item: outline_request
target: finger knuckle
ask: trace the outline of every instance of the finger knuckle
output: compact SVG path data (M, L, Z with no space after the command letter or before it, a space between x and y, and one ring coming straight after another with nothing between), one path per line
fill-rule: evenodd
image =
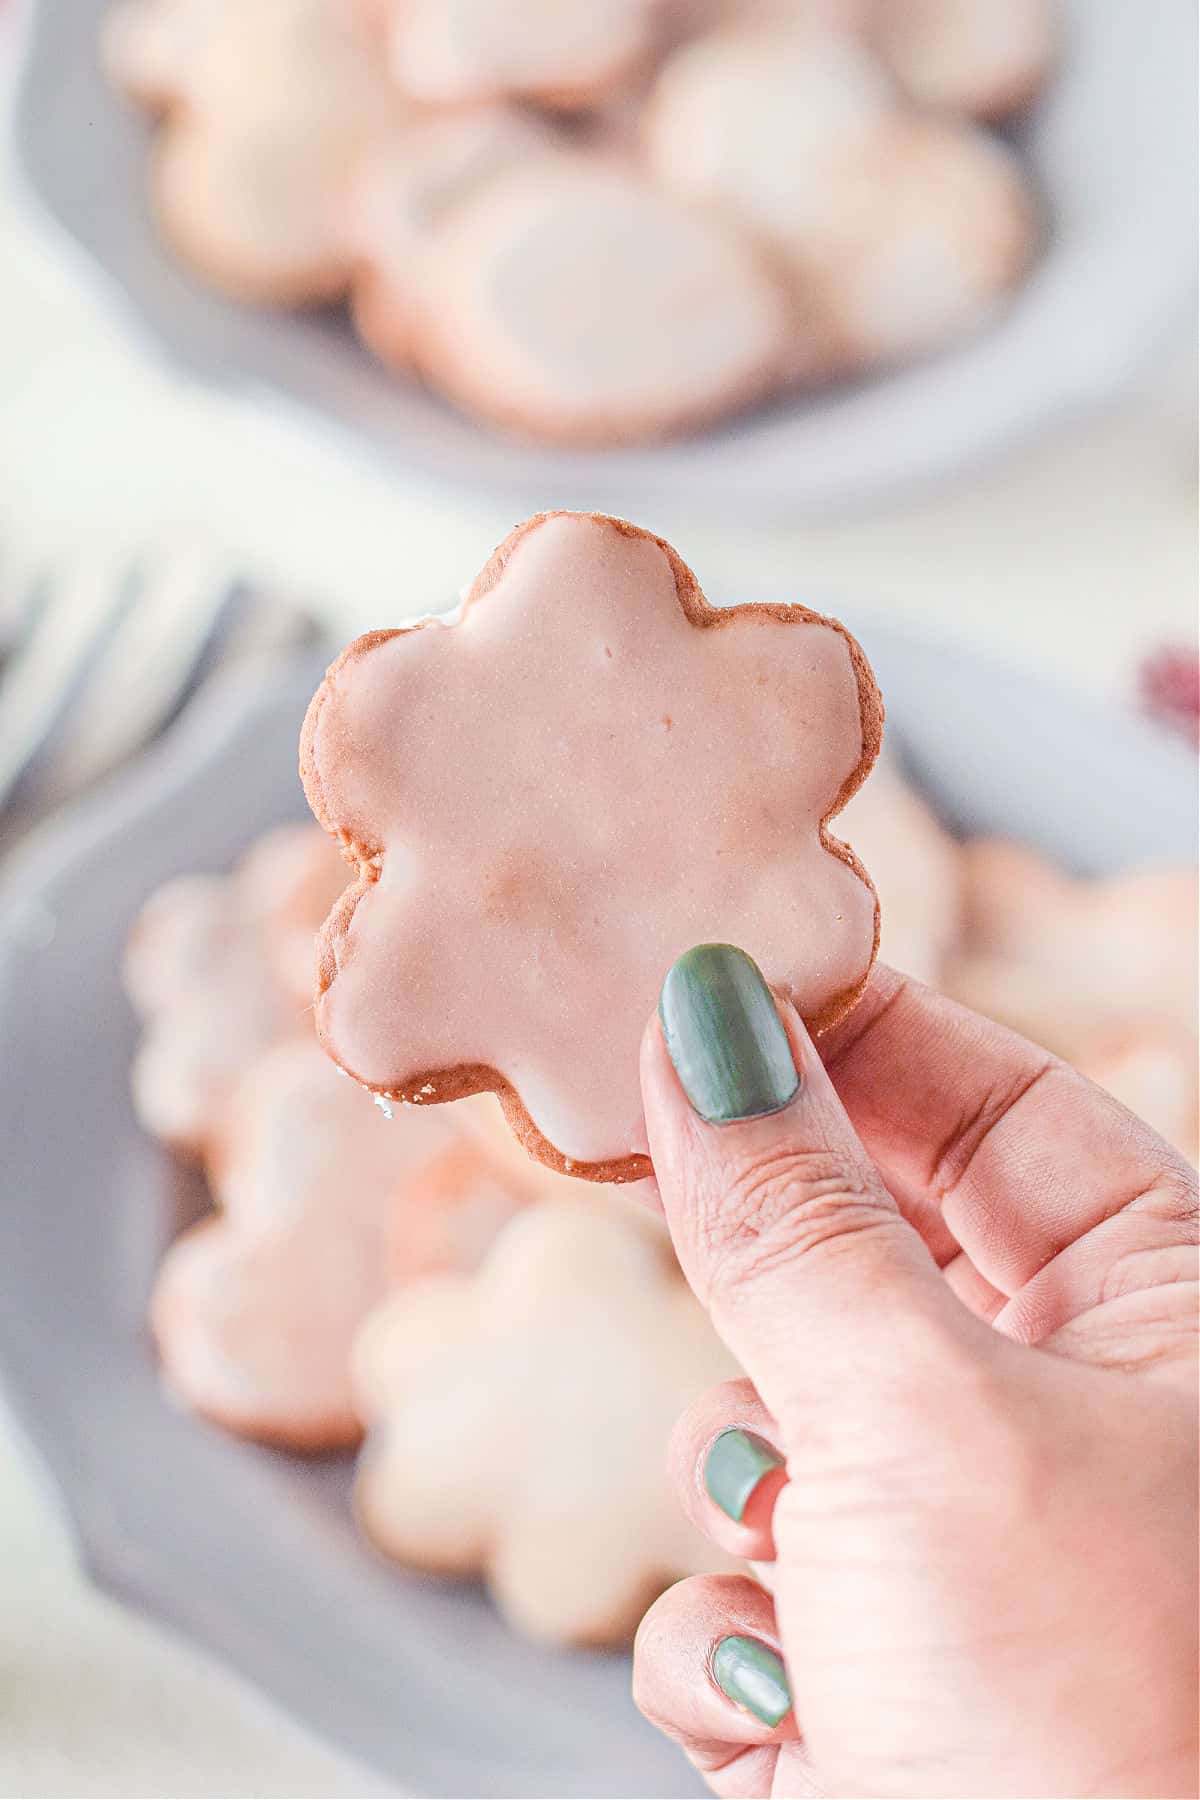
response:
M705 1210L702 1220L703 1248L716 1285L736 1288L816 1254L835 1255L837 1246L893 1218L866 1171L838 1151L823 1148L800 1152L792 1148L754 1152L728 1172L721 1192Z
M1134 1198L1125 1210L1161 1223L1169 1229L1177 1242L1194 1247L1200 1240L1200 1183L1194 1170L1180 1160L1165 1167L1157 1180Z

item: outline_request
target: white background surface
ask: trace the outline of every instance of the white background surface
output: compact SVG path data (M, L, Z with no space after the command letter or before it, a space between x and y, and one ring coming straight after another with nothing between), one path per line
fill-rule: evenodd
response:
M131 348L79 293L18 210L0 153L0 565L51 563L90 543L138 546L181 529L219 538L244 570L286 579L319 600L345 633L448 602L514 522L505 505L485 497L399 489L388 476L296 438L248 409L185 386ZM1196 631L1195 370L1189 350L1169 347L1121 407L985 473L898 507L821 523L750 530L680 513L640 519L677 543L714 597L846 598L1094 690L1128 694L1137 657L1164 638L1193 639ZM344 1795L368 1791L359 1778L183 1648L92 1594L77 1573L55 1512L33 1483L0 1416L0 1795Z

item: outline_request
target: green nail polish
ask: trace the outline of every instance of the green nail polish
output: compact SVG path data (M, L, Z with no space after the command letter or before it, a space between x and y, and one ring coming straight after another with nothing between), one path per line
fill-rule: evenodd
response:
M783 1662L777 1653L762 1641L747 1636L731 1635L720 1640L713 1653L712 1668L716 1682L729 1699L752 1714L770 1728L776 1727L791 1709L792 1701Z
M748 1502L764 1476L782 1466L783 1460L771 1444L756 1434L736 1427L721 1432L711 1445L704 1465L704 1481L709 1497L732 1521L741 1522Z
M682 955L667 974L658 1009L666 1046L688 1099L701 1118L715 1125L773 1113L790 1103L800 1085L789 1042L770 991L752 958L731 945L700 945Z

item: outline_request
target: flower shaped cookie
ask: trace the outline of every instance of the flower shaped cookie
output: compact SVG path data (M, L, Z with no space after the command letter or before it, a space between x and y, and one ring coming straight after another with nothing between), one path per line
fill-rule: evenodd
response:
M908 111L865 42L781 23L768 29L732 30L688 42L662 69L647 111L646 138L650 170L665 187L711 207L761 237L790 276L798 331L812 341L802 352L798 377L812 376L812 365L849 370L920 355L980 326L1025 273L1038 240L1033 202L1019 163L1008 146L958 119Z
M354 1353L356 1385L369 1436L355 1484L358 1515L372 1539L393 1557L431 1570L486 1575L499 1606L518 1629L550 1642L607 1644L629 1636L655 1592L682 1575L723 1566L678 1509L665 1477L665 1441L680 1412L705 1388L738 1372L682 1279L654 1222L633 1207L575 1198L538 1205L505 1228L476 1278L437 1277L387 1301L366 1326Z
M133 1105L144 1128L182 1153L218 1155L237 1083L253 1060L276 1042L310 1031L312 938L345 879L345 868L322 835L310 826L284 826L258 840L232 875L189 876L170 881L147 900L127 944L123 973L127 990L145 1025L132 1070Z
M657 188L623 158L562 151L506 158L500 146L493 176L476 182L428 231L419 277L398 287L412 321L410 355L431 385L469 410L533 439L571 444L624 444L668 438L763 398L800 353L791 347L786 295L756 246L738 229ZM389 341L364 313L361 327L386 357Z
M126 0L107 19L104 54L113 79L136 100L168 113L156 150L153 177L154 203L167 235L183 256L224 289L252 301L300 304L337 298L350 286L355 258L346 234L345 193L358 158L411 111L380 69L377 49L343 0Z
M547 514L527 522L501 546L468 595L458 622L369 634L343 653L312 702L300 760L309 803L361 869L322 932L316 1022L326 1049L362 1084L397 1099L421 1104L494 1088L525 1147L551 1166L596 1180L629 1180L649 1173L638 1077L639 1040L671 961L700 940L742 944L817 1030L843 1015L864 988L878 937L876 898L861 864L825 828L875 761L883 719L878 692L861 651L841 626L797 606L708 607L691 573L665 542L623 522L592 515Z
M485 1116L495 1104L481 1099L455 1111L409 1112L389 1124L351 1083L340 1078L311 1038L276 1046L255 1064L239 1087L214 1188L221 1210L178 1239L165 1256L151 1300L151 1324L167 1378L184 1402L236 1434L312 1451L356 1442L361 1432L351 1396L349 1364L352 1343L365 1318L397 1278L475 1268L503 1222L527 1201L492 1148ZM454 1159L455 1180L447 1181L448 1158Z

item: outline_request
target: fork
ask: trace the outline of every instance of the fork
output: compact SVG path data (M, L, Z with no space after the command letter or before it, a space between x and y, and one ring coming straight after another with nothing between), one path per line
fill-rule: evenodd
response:
M95 552L0 587L0 812L41 813L110 772L170 725L200 687L237 659L275 654L316 641L316 623L298 605L251 586L210 552L175 545L131 560Z

